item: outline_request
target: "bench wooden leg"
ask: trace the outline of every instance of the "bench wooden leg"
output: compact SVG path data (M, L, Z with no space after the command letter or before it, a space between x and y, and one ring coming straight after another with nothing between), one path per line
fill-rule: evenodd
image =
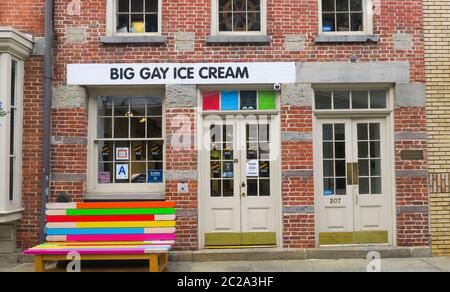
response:
M160 272L163 272L167 270L168 266L168 254L160 254L159 257L159 266Z
M159 272L159 264L158 255L156 254L152 255L150 255L149 264L149 268L150 272Z
M43 260L43 256L38 256L40 255L36 256L35 257L35 272L44 272L45 270L45 262Z

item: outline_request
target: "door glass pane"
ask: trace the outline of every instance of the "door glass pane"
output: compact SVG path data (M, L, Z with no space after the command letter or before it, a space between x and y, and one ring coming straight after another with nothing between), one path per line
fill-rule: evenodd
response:
M369 96L369 92L367 91L353 91L352 94L352 108L355 109L368 109L369 107L368 100Z
M211 192L210 192L212 197L221 197L221 181L219 180L211 180Z
M247 182L247 195L250 196L258 196L258 179L248 179Z
M315 105L316 109L332 109L332 91L316 91L315 94Z
M382 190L381 171L381 152L380 129L380 123L359 123L357 126L358 147L359 185L359 192L361 195L376 194L381 194Z
M324 188L323 192L325 196L334 195L346 195L346 165L345 124L323 124L323 140L328 142L323 142L323 180Z
M264 179L262 180L260 180L259 191L260 189L260 196L270 196L270 180Z
M233 197L234 195L234 180L223 180L223 197Z
M371 108L374 109L382 109L387 107L387 96L386 91L382 90L377 90L379 91L371 91Z

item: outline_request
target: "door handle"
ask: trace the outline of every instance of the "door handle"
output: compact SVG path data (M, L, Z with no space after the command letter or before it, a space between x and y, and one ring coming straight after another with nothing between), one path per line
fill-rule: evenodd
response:
M242 189L246 187L246 183L244 182L241 183L241 197L246 197L246 193L243 191L242 190Z
M243 188L247 187L246 186L245 182L242 182L241 187Z

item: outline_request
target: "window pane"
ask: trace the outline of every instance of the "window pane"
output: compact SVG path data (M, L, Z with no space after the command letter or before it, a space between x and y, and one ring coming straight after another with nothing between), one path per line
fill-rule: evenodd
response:
M333 125L331 124L324 124L323 127L323 140L326 141L332 141L333 139Z
M144 21L144 15L142 14L134 14L132 15L131 16L131 32L138 33L143 33L145 32Z
M145 31L148 32L158 32L158 15L156 14L145 15Z
M221 159L228 160L233 160L234 155L233 154L233 145L231 144L224 144L223 154L223 158Z
M371 194L381 194L382 192L381 187L381 178L372 178L371 181Z
M374 159L376 160L371 160L370 165L370 175L373 176L381 176L381 160L379 159Z
M357 127L357 134L358 140L368 140L368 124L358 124Z
M322 11L328 11L333 12L335 11L334 6L334 0L322 0Z
M377 90L379 91L371 91L371 108L376 109L386 108L387 107L386 100L386 91L382 90Z
M127 97L115 97L114 100L114 115L117 117L125 117L129 116L129 98Z
M146 121L147 119L143 117L139 118L132 117L134 118L130 118L131 129L131 133L130 137L133 138L146 138L146 132L145 134L146 126Z
M150 116L162 116L162 98L160 97L148 97L147 100L147 115Z
M99 161L102 162L113 162L113 151L114 147L113 146L113 142L109 141L105 142L101 141L98 143L99 155Z
M234 180L223 180L223 196L226 197L233 197L234 195Z
M210 128L210 141L213 142L221 142L222 140L222 126L218 125L212 125Z
M149 142L148 145L149 149L148 151L149 155L148 160L158 161L162 161L163 159L163 153L164 145L162 141L160 142ZM159 168L157 169L161 169L163 168Z
M211 162L211 178L221 178L221 163L218 161L215 161Z
M14 201L15 197L15 163L16 159L14 157L10 157L9 162L9 199L10 201Z
M368 142L358 142L358 158L368 158Z
M324 177L334 177L334 161L332 160L324 160L323 163L323 173Z
M118 12L129 12L129 0L118 0Z
M352 13L351 16L351 31L363 31L363 13Z
M97 132L97 137L100 139L105 139L112 138L112 118L100 118L98 119Z
M122 33L128 33L129 31L129 22L130 18L128 14L126 15L118 15L117 26L117 32Z
M346 178L340 178L336 179L336 195L345 195L346 193Z
M358 163L358 168L359 176L369 176L369 161L367 160L359 160Z
M148 12L158 12L158 0L145 0L145 11Z
M345 160L336 160L335 163L335 168L336 176L339 177L345 177L346 175L346 165Z
M259 189L260 190L259 193L260 196L270 196L270 180L264 179L265 180L260 180Z
M349 11L348 0L336 0L336 10L339 11Z
M112 116L112 104L113 98L111 97L103 96L99 96L97 100L98 116Z
M143 117L145 116L146 106L146 98L144 97L134 97L136 98L132 98L130 102L131 106L131 115L135 117Z
M261 0L247 0L247 11L254 12L260 12L260 4Z
M221 181L219 180L211 180L211 188L210 192L212 197L221 197Z
M236 11L246 11L246 0L233 0L233 10Z
M380 142L370 142L370 157L373 158L380 158Z
M15 144L16 136L15 136L16 118L16 111L15 109L11 109L10 112L10 154L13 155L16 153Z
M16 104L16 83L17 65L17 61L13 60L12 59L11 66L11 97L10 102L11 106L15 106Z
M258 159L258 154L257 150L258 148L258 143L247 143L247 159L250 160Z
M332 91L316 91L315 94L315 105L316 109L332 109Z
M322 18L322 31L325 32L329 32L336 31L335 22L336 21L335 19L336 15L333 13L323 13Z
M231 13L232 9L232 0L219 0L219 11L230 11Z
M234 178L234 162L232 161L224 161L222 164L222 171L223 169L222 177L225 178Z
M345 142L338 142L340 143L335 143L335 157L338 158L346 158L345 153Z
M255 91L241 91L240 94L240 106L241 110L256 110L257 108L257 92Z
M352 94L352 108L355 109L368 109L369 105L368 104L368 100L369 96L368 91L353 91Z
M345 139L345 125L343 124L335 124L335 132L334 139L337 141L344 141Z
M370 139L373 140L380 140L380 124L376 123L372 123L370 124L369 125Z
M334 189L334 178L327 178L325 179L324 180L324 195L333 195L335 194Z
M247 25L248 31L259 31L261 30L261 26L260 13L256 13L250 12L246 15L248 16L247 22L248 21Z
M115 118L114 121L114 138L129 138L129 119L127 118Z
M112 180L114 176L113 171L113 163L99 163L98 166L98 175L97 180L99 184L109 184L114 182Z
M132 163L131 164L131 175L130 182L133 183L147 183L147 178L146 163L138 162L134 162Z
M131 144L131 160L134 161L145 161L147 158L147 154L146 156L147 150L147 143L144 141L133 141Z
M258 196L258 180L256 179L248 179L247 182L247 195L250 196Z
M147 137L150 138L162 138L162 117L152 117L147 119Z
M220 144L212 144L211 147L210 156L210 160L220 160L222 153Z
M331 142L324 142L323 145L323 158L328 159L334 158L333 157L333 143Z
M246 13L244 12L242 13L234 13L233 16L233 31L246 31L247 29L246 22Z
M265 177L269 178L270 176L270 162L268 161L260 161L259 164L259 176L261 177Z
M232 31L233 29L232 21L233 17L233 14L231 13L221 12L219 15L219 30L222 31Z
M347 13L339 13L336 15L337 27L337 31L349 31L350 27L349 22L349 14Z
M335 91L334 94L333 98L334 100L334 109L349 109L350 107L350 92L348 91Z
M248 123L246 126L246 137L247 141L258 141L258 136L257 138L258 132L258 126L254 124L249 125Z
M142 0L131 0L131 12L142 12L144 11L143 4L144 6L144 1Z
M370 187L369 182L369 178L360 178L359 181L359 194L369 194L369 189Z
M350 0L350 7L351 11L359 11L357 12L363 11L363 5L362 1L364 0Z

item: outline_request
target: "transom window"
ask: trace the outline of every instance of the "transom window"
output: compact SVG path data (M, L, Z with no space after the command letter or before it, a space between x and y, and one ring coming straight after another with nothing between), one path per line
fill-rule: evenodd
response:
M116 0L116 33L155 33L159 32L159 0Z
M164 141L163 136L162 97L148 97L98 96L97 101L97 126L98 164L97 183L101 185L110 184L154 184L163 183Z
M364 25L364 15L365 17L364 8L364 0L320 0L322 4L322 32L362 32L365 30Z
M387 90L315 90L315 110L343 110L386 109L387 107Z

